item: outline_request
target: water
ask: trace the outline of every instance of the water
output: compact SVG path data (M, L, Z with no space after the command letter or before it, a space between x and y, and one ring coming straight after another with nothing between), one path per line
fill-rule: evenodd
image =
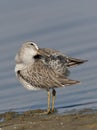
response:
M22 111L30 109L36 109L40 108L42 109L46 108L47 102L47 93L44 91L29 91L22 87L20 83L16 79L14 72L14 68L15 64L14 59L16 53L18 49L24 41L32 40L38 43L39 46L44 47L48 47L60 50L64 53L77 58L88 59L88 62L75 68L71 69L71 73L70 78L82 81L81 85L74 85L71 87L57 89L57 93L56 106L59 112L64 112L70 110L76 109L93 108L97 108L97 5L97 1L93 0L88 0L88 2L85 0L81 0L77 1L77 0L72 1L72 0L67 1L63 0L59 1L59 0L48 1L44 0L38 1L24 0L16 1L10 0L8 1L4 0L0 2L0 112L9 111L9 110Z

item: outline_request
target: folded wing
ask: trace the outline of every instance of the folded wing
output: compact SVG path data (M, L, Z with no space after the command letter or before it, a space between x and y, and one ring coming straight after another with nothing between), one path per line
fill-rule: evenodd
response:
M45 58L47 59L51 58L50 57L54 59L54 58L59 60L60 62L58 63L61 63L67 66L68 67L78 66L79 65L85 63L83 62L87 62L87 60L84 60L71 57L67 56L63 54L59 51L47 48L40 48L39 51L40 54L47 57Z
M64 86L76 84L81 82L74 80L73 80L66 78L62 75L61 75L53 70L52 68L40 61L36 61L33 65L32 67L31 65L24 69L25 70L20 70L18 73L18 74L22 80L26 80L25 81L33 86L37 87L38 88L42 88L47 90L51 88L61 87Z

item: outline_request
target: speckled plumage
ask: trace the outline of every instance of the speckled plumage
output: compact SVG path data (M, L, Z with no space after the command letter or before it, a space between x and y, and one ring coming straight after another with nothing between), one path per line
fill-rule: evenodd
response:
M32 65L33 64L29 65L22 70L18 71L18 77L21 83L21 78L32 86L33 86L38 89L44 89L48 90L52 88L52 89L54 88L61 87L78 83L80 81L77 81L65 78L62 74L61 76L60 73L55 72L52 68L45 64L44 66L44 63L41 61L37 61Z
M62 74L66 76L70 73L68 69L69 68L75 66L77 66L87 61L88 60L84 60L70 57L65 55L59 51L53 49L47 48L39 48L39 53L45 57L45 62L51 66L54 70L60 72L60 74Z

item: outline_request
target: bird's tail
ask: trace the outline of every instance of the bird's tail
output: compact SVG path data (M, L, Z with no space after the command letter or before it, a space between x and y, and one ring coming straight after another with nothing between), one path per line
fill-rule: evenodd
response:
M77 66L84 63L88 61L89 60L76 59L77 58L68 57L67 60L67 67L70 67Z

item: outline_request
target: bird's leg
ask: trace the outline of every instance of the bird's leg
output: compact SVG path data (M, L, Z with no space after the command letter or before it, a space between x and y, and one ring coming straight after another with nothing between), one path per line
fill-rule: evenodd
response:
M55 110L54 106L55 104L56 92L54 88L52 91L52 112L56 111Z
M50 98L51 94L49 89L48 91L48 107L47 112L49 115L50 111Z

